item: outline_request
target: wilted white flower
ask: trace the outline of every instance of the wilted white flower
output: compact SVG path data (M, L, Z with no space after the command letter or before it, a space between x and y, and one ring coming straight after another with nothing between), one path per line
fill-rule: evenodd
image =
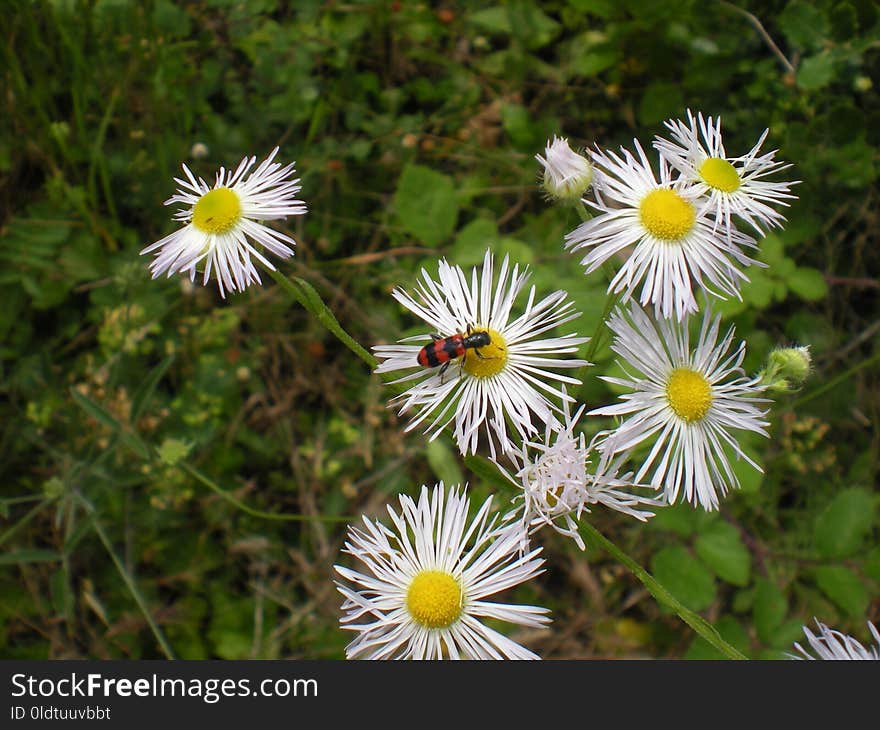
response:
M547 143L544 158L540 155L535 156L543 167L542 183L545 190L551 198L565 202L575 202L581 199L593 180L593 169L588 159L572 150L569 145L567 139L554 136L553 140Z
M511 272L506 255L495 280L492 253L487 250L480 274L474 267L469 281L462 269L441 260L438 267L439 281L435 281L424 269L416 292L418 299L397 288L392 294L399 302L426 322L443 342L427 334L408 338L400 344L376 346L372 349L382 361L376 373L418 368L393 383L418 381L391 402L403 402L399 412L418 411L406 428L407 432L432 418L426 429L434 439L447 424L454 421L454 436L463 455L476 451L481 428L486 431L492 456L496 455L496 441L503 453L516 447L508 428L508 419L522 440L535 431L532 416L544 423L557 423L554 413L560 409L547 397L547 393L563 401L572 399L551 382L580 384L580 380L552 372L548 368L576 368L588 364L582 359L563 359L558 356L575 352L588 339L571 334L558 337L540 338L536 337L579 316L565 291L557 291L536 303L534 286L530 290L523 314L511 320L513 304L525 286L530 274L515 264ZM462 338L477 335L490 343L466 349ZM427 352L422 344L403 344L414 341L429 344Z
M724 452L725 444L760 472L762 468L746 455L731 432L736 429L756 432L766 436L765 412L756 405L769 401L760 397L764 390L758 378L745 377L740 366L745 355L745 343L729 353L735 335L732 327L719 343L720 318L705 312L696 348L691 349L687 322L652 319L634 303L628 312L618 309L608 321L614 336L612 348L623 360L622 367L638 371L626 378L602 377L607 381L631 390L620 397L620 404L592 410L591 415L624 416L625 420L601 444L604 459L630 451L643 442L653 443L649 453L637 471L635 481L640 483L653 468L649 484L656 489L663 489L669 503L675 502L680 493L686 501L712 511L719 507L719 496L740 485Z
M698 309L693 288L701 288L716 296L739 296L739 282L749 279L737 267L758 263L745 254L742 248L755 248L755 239L733 230L729 236L719 236L700 199L700 191L681 178L673 179L668 163L661 157L659 182L638 141L634 141L639 158L622 148L622 157L610 151L593 152L593 159L602 176L602 185L594 189L595 202L586 201L600 213L566 236L566 247L574 251L588 251L581 262L587 275L626 249L632 249L609 285L609 292L621 293L624 302L635 296L639 287L638 299L642 305L653 304L655 315L680 319Z
M600 504L645 522L654 513L639 507L644 506L663 506L665 501L642 496L631 491L640 487L632 482L633 473L618 476L620 462L607 465L604 471L598 470L598 458L593 443L587 443L585 434L574 431L586 406L581 406L572 418L566 403L564 425L560 430L547 427L543 441L526 442L516 460L522 465L513 479L500 464L503 473L522 489L521 521L532 532L546 525L571 538L584 551L585 545L578 529L578 523L583 513L589 514L591 505Z
M401 514L388 507L392 528L364 517L362 530L350 525L345 550L364 564L365 573L336 565L335 571L353 586L337 581L337 587L344 597L342 627L358 633L346 650L348 658L388 659L538 659L536 655L483 623L479 619L495 619L533 628L548 624L547 609L531 606L497 603L487 600L495 594L523 583L543 572L539 548L521 553L522 527L516 522L506 523L490 512L491 497L484 502L473 519L469 521L470 502L464 490L446 489L440 483L431 492L423 485L418 502L405 495L400 496Z
M187 273L194 282L197 269L203 269L203 284L207 284L213 270L222 297L228 291L241 291L251 284L262 282L252 257L272 271L276 267L251 243L253 242L282 258L293 256L294 239L264 225L260 221L276 220L306 212L305 204L294 197L300 189L299 179L288 179L294 172L294 163L284 165L272 162L278 151L277 147L249 176L257 157L244 158L233 173L221 167L212 189L202 178L195 178L186 165L182 165L187 180L175 178L180 188L164 205L183 204L183 208L174 214L174 219L186 225L142 250L141 255L156 252L150 267L154 279L162 274Z
M790 657L795 659L850 660L880 660L880 633L872 623L868 622L870 632L877 645L869 648L864 647L861 643L852 637L830 628L814 618L819 629L818 635L814 635L807 626L802 627L808 640L810 647L817 656L814 656L797 642L794 646L802 655L801 657L791 653Z
M770 205L788 206L786 200L797 199L788 191L796 182L775 182L764 179L769 175L787 169L790 165L774 159L776 150L760 155L759 151L769 132L765 130L756 144L746 155L739 157L727 157L722 139L720 118L704 118L701 112L696 119L688 109L688 124L677 119L665 122L675 141L657 137L653 145L665 160L681 173L683 179L694 186L701 195L708 196L712 213L717 223L722 223L729 236L735 229L730 217L735 214L747 222L762 236L766 232L762 227L780 227L786 218Z

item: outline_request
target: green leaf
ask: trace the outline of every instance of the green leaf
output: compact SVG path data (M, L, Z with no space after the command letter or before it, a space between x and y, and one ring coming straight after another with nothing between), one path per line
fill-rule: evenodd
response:
M493 462L486 458L478 455L473 454L464 458L464 462L468 469L481 479L489 484L492 484L504 490L509 490L516 487L514 484L503 476L498 467Z
M797 84L804 90L815 90L820 89L827 85L833 80L835 73L835 65L834 58L827 53L803 59L797 72Z
M779 27L791 43L802 48L811 48L820 46L828 34L828 23L823 11L810 2L795 1L788 3L778 18Z
M582 53L571 59L570 64L570 70L574 75L583 76L594 76L607 69L619 63L620 59L620 54L619 50L613 47L606 46L600 48L598 47Z
M774 298L776 287L776 283L769 274L754 268L748 272L750 281L743 284L741 288L741 293L743 300L758 309L763 309L769 306Z
M671 546L662 549L651 558L651 569L654 577L691 610L699 611L708 607L715 598L716 592L715 582L711 573L682 546Z
M530 114L526 107L519 104L505 104L501 109L501 116L503 128L515 145L520 148L530 149L537 146L539 138Z
M49 562L60 561L63 557L55 551L36 549L22 549L0 554L0 565L8 565L20 563Z
M865 558L864 571L866 575L876 581L880 582L880 544L871 549L867 554Z
M780 627L788 609L787 600L776 584L765 578L758 578L753 610L753 616L756 630L762 642L769 645L773 645L777 629Z
M505 8L501 6L496 6L472 13L468 17L469 22L475 25L480 29L491 33L504 34L511 34L512 28L509 16Z
M150 454L148 448L138 436L130 431L126 431L120 423L105 409L72 387L70 392L75 402L92 418L108 427L118 435L123 443L138 454L142 459L149 459Z
M604 18L609 18L619 13L619 5L613 0L568 0L568 4L575 9L584 13L589 13Z
M827 285L823 276L818 270L806 267L797 267L795 271L788 276L786 280L789 287L795 294L808 301L817 301L823 299L827 294Z
M648 522L648 526L652 528L671 531L683 537L688 537L695 533L699 524L699 513L686 503L673 504L657 511L654 518Z
M559 23L544 13L533 0L509 0L507 10L513 34L528 48L535 49L545 46L557 35L561 27Z
M456 456L445 442L435 438L427 444L426 454L429 465L435 476L448 487L463 485L466 481L460 468Z
M720 579L737 586L746 586L749 581L751 565L751 555L742 542L739 531L733 526L723 521L717 521L709 526L707 530L699 535L695 542L695 551L700 558Z
M459 230L452 248L452 258L456 264L463 267L476 265L482 262L486 248L490 246L500 238L497 226L493 220L478 217Z
M670 83L661 82L650 84L642 97L638 110L638 119L641 124L647 126L656 124L664 120L679 114L684 105L682 93L680 85Z
M436 247L451 235L456 225L459 210L453 180L448 176L417 164L408 164L401 174L394 200L394 206L402 226L426 245Z
M824 594L849 615L854 618L864 618L868 606L869 598L867 589L857 575L847 568L840 566L823 566L816 569L815 574L817 585Z
M803 639L803 621L799 618L794 618L784 621L776 630L774 643L772 641L772 646L785 650L790 650L796 641Z
M149 402L157 386L175 358L175 354L170 354L159 363L150 373L134 394L132 400L130 422L135 424L142 414L144 409Z
M874 527L875 497L868 490L857 488L850 488L839 493L816 519L814 527L814 539L817 550L824 558L842 558L855 554L861 547L865 539Z

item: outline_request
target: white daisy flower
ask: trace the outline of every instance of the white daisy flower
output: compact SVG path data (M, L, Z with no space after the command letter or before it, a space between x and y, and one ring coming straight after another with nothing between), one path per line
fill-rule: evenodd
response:
M545 149L545 156L538 155L534 156L543 166L542 180L544 189L551 198L565 202L575 202L581 199L593 180L593 169L588 159L572 150L569 145L567 139L554 136L553 140L549 141Z
M590 514L590 505L599 504L643 521L653 516L653 512L639 508L640 505L663 506L665 501L634 494L628 490L642 486L633 483L631 472L618 477L621 460L617 460L602 471L595 467L591 468L594 452L594 442L587 444L585 433L575 433L575 428L586 406L581 406L572 418L567 402L564 411L564 428L556 430L547 426L543 441L525 443L517 459L522 465L514 478L500 465L501 472L522 489L522 504L520 518L530 534L544 526L549 526L566 536L572 538L582 551L586 548L578 529L578 522L584 513Z
M621 149L622 157L610 151L593 151L593 159L601 177L601 185L594 187L595 202L586 201L600 213L566 236L565 246L573 251L588 250L581 262L589 274L630 246L632 250L609 285L609 292L620 293L624 302L630 299L641 284L639 300L643 306L652 303L656 314L680 319L698 309L693 290L696 286L724 299L727 294L739 298L738 283L748 278L736 267L758 263L744 253L743 248L755 248L755 240L735 230L726 238L718 236L696 189L681 178L673 179L668 163L661 158L659 182L638 141L634 140L639 159L627 150Z
M720 319L705 313L697 346L692 351L687 324L668 320L655 321L635 304L627 313L619 308L607 322L614 335L612 348L637 374L624 378L602 377L607 381L633 390L621 396L621 403L591 411L591 415L627 416L600 446L606 463L614 455L629 452L643 442L653 442L650 452L636 473L635 481L640 483L653 468L649 484L656 489L663 488L668 502L673 504L682 492L684 500L710 511L719 507L719 496L740 485L723 450L726 445L760 472L762 468L745 454L730 432L736 428L766 435L765 411L760 410L757 404L769 402L760 396L764 390L759 378L746 378L740 366L745 355L745 343L741 342L732 354L727 354L735 337L733 328L718 342Z
M830 628L816 619L816 623L819 629L818 635L814 635L807 626L802 627L815 656L803 648L799 643L795 643L795 647L803 656L789 654L790 658L813 660L817 659L828 660L880 660L880 633L872 623L868 622L870 632L877 645L867 648L852 637Z
M453 420L454 436L463 455L477 451L480 428L485 428L492 456L496 456L496 441L502 453L515 447L508 429L508 419L522 440L537 430L532 421L533 416L546 424L558 423L553 411L560 411L547 395L563 400L572 400L566 393L548 383L554 381L578 385L580 380L552 372L546 368L577 368L588 364L583 360L558 357L573 352L590 339L570 334L540 339L536 337L579 316L564 291L557 291L536 303L534 285L530 290L523 314L511 321L513 303L526 284L530 273L516 264L510 272L506 255L495 280L492 253L487 250L480 275L474 267L469 281L462 269L441 260L438 267L439 281L435 281L424 269L414 297L398 288L392 294L401 304L425 321L437 335L420 335L400 341L421 343L375 346L373 350L382 361L376 373L418 368L393 383L418 381L391 402L403 402L399 412L418 411L406 428L407 432L431 419L426 428L432 440Z
M203 268L203 284L207 284L214 270L221 295L225 298L226 291L241 291L253 283L262 283L251 256L272 271L275 267L251 242L258 244L282 259L293 255L293 239L258 222L276 220L306 212L305 204L294 197L300 189L299 178L289 179L294 172L294 163L283 165L272 161L278 152L278 147L248 175L257 157L244 158L233 173L221 167L212 189L202 178L196 178L186 165L182 165L187 180L174 178L180 187L164 205L179 203L185 207L174 214L174 219L186 225L142 250L140 254L157 253L150 266L154 279L166 272L169 277L175 273L187 272L193 282L198 268Z
M349 659L538 659L535 654L480 622L485 617L530 627L542 627L549 622L546 608L498 603L485 600L495 594L529 580L543 572L539 548L521 554L522 529L518 523L499 522L497 513L490 516L491 497L484 502L473 519L468 521L470 502L464 490L452 488L445 491L442 482L431 491L423 485L418 502L405 495L400 496L401 514L388 507L392 528L364 517L362 530L350 525L345 550L366 565L365 573L337 565L335 571L355 587L336 581L343 598L341 626L358 634L345 650Z
M708 196L710 210L717 224L722 224L729 236L735 229L730 216L735 215L746 221L761 235L765 235L764 228L781 227L785 219L772 205L788 206L786 200L797 199L788 190L798 182L776 182L765 180L768 175L787 169L792 165L774 159L776 150L760 155L759 151L769 132L765 130L755 145L747 154L740 157L727 157L722 139L720 118L704 118L701 111L696 119L688 109L688 124L676 119L665 122L675 141L657 137L653 146L667 162L679 172L684 180L693 185L700 195Z

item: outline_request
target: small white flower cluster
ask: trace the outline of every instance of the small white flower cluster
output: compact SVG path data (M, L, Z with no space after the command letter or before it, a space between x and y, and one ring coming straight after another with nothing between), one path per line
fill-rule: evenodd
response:
M609 285L609 291L621 295L622 303L634 297L641 285L638 301L644 306L652 305L656 316L681 320L698 309L694 291L695 286L717 297L739 296L739 283L749 280L740 268L759 263L746 253L758 247L754 238L736 229L734 215L749 224L758 234L764 235L763 227L780 227L785 218L770 205L787 205L794 182L771 182L764 178L790 166L775 160L775 151L759 155L768 129L746 155L728 158L721 136L721 120L687 113L687 122L673 120L666 123L673 139L656 138L653 146L659 154L659 178L638 141L634 140L635 154L623 148L620 154L596 148L592 155L598 181L593 187L594 197L583 201L599 213L566 236L567 249L587 252L582 260L587 275L632 246L632 250Z

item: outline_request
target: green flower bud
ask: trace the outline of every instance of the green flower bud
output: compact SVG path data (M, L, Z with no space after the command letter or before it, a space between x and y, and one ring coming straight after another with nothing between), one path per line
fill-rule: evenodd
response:
M808 345L799 347L781 348L772 351L768 357L767 365L760 374L760 378L768 390L778 392L792 392L798 390L807 379L811 371L811 358Z

